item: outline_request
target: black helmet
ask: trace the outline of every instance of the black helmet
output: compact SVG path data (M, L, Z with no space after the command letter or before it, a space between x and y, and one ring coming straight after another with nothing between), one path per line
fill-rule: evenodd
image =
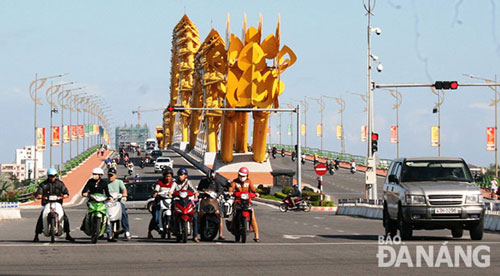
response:
M117 174L117 170L115 168L111 168L109 169L108 170L108 175L111 174L115 174L116 175Z
M188 170L184 168L180 168L177 172L178 177L179 176L184 174L187 175L188 175Z
M173 170L171 169L173 168L167 167L164 170L163 168L162 174L164 177L168 175L169 174L173 176L174 174Z

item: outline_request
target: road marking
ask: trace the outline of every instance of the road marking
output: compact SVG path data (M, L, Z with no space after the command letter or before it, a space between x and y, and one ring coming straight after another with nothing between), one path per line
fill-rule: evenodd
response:
M144 220L141 218L134 218L134 220Z
M345 233L344 232L343 230L337 230L337 232L341 233Z
M331 228L327 227L323 229L327 230L331 230Z
M313 217L316 219L324 219L324 217Z
M318 228L320 226L316 225L313 225L313 227Z
M302 238L313 238L317 236L315 235L283 235L283 238L287 239L291 239L296 240Z
M260 205L268 206L267 207L275 209L280 209L278 208L280 207L269 204L261 202L253 201L252 205L253 204Z
M296 224L298 224L298 222L296 221L293 222Z

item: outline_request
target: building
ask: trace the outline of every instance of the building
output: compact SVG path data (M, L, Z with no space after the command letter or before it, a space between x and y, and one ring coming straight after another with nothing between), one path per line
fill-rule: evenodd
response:
M34 156L34 146L26 146L21 149L16 149L15 163L11 164L0 164L0 173L6 173L11 175L15 175L20 181L33 178L34 173L33 172L35 163ZM38 178L45 176L47 170L43 166L43 151L37 151L37 156L36 160L37 164L37 174Z
M22 149L16 149L16 153L15 162L17 164L28 164L28 170L29 168L33 169L34 167L34 146L26 146ZM39 168L43 168L43 152L41 151L37 151L37 157L36 155L37 163L37 167Z
M141 146L145 144L145 142L149 137L149 130L146 124L145 126L116 127L115 132L116 145L116 149L119 149L121 145L124 146L130 145L130 143L136 143Z
M16 176L19 181L23 181L27 178L26 165L24 164L0 164L0 174L7 174Z

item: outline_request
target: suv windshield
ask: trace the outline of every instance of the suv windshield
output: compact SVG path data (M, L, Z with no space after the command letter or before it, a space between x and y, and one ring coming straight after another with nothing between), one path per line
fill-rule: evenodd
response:
M465 163L460 161L406 161L403 167L401 181L406 182L433 181L454 181L473 182L473 180L469 170Z
M170 162L170 159L166 158L158 158L157 161L157 163L164 162Z

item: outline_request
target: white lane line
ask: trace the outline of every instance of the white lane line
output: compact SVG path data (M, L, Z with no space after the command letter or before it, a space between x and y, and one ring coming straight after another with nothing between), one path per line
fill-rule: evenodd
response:
M134 220L144 220L141 218L134 218Z
M318 228L320 226L316 225L313 225L313 227Z
M359 236L361 234L357 233L353 233L353 235L355 235Z
M344 232L343 230L337 230L337 232L341 233L345 233Z
M327 227L323 229L327 230L331 230L331 228Z
M296 221L293 222L296 224L298 224L298 222Z

